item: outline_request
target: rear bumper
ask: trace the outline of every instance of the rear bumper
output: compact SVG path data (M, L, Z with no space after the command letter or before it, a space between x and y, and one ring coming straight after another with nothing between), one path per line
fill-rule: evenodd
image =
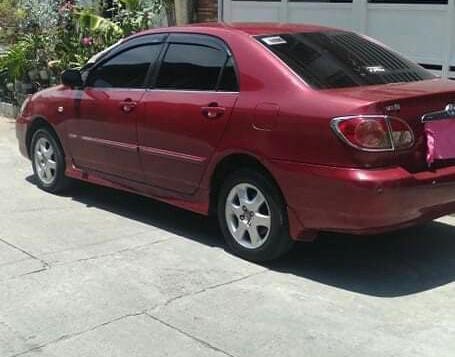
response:
M289 208L291 235L298 240L305 231L333 231L360 234L373 234L397 229L434 219L447 214L455 212L455 166L433 171L429 171L413 174L400 167L368 170L311 165L280 161L275 161L274 165L276 177L282 189Z

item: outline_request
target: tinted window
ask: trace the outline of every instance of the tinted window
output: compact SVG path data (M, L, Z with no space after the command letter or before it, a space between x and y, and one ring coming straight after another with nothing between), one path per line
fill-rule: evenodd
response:
M199 45L175 44L171 44L168 49L161 67L156 86L159 88L176 89L193 90L214 90L218 81L221 69L226 61L227 55L224 51L210 47Z
M143 88L145 83L146 76L151 62L154 62L158 57L161 45L146 45L127 50L119 54L98 67L90 73L88 80L87 85L92 87L113 88Z
M229 57L225 65L219 85L218 90L223 91L237 91L239 90L237 82L237 79L234 66L233 61L231 57Z
M354 33L338 31L330 31L317 33L283 34L274 36L260 37L260 41L277 55L309 84L316 88L337 88L401 82L408 82L434 78L432 74L419 66L391 51Z

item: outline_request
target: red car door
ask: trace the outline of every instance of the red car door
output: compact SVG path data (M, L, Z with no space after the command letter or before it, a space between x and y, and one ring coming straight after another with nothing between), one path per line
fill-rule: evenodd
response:
M138 151L137 124L143 110L143 100L147 78L151 65L155 63L162 48L161 42L144 35L145 39L128 41L101 60L89 73L84 90L78 92L75 101L76 119L69 121L68 134L73 161L77 167L119 177L142 181L143 174ZM162 40L165 36L159 36Z
M238 96L238 86L233 61L228 49L222 41L209 36L184 34L171 34L168 39L164 55L153 87L144 96L144 114L139 123L138 133L140 154L143 165L146 182L152 185L178 192L191 194L197 189L205 169L221 138Z

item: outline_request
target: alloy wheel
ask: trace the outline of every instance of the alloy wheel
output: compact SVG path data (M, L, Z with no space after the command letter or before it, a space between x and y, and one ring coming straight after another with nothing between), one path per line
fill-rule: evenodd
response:
M228 229L231 234L238 244L249 249L256 249L264 245L270 235L272 222L270 206L262 192L258 188L251 184L241 183L232 188L227 197L225 208L225 216Z
M46 185L51 185L55 181L57 174L57 166L56 155L55 150L51 142L45 137L40 137L37 141L34 148L34 156L36 171L38 177L41 182Z

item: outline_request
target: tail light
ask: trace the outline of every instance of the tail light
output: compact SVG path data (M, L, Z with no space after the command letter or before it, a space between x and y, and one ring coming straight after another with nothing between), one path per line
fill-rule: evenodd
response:
M331 121L331 126L335 133L347 144L359 150L374 152L381 152L408 149L414 145L414 135L412 130L406 122L399 118L379 115L366 115L364 116L355 116L336 118Z

